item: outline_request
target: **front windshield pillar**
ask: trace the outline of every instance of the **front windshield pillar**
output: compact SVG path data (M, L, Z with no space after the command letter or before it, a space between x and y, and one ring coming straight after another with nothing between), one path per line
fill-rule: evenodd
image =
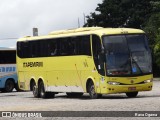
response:
M106 76L106 72L105 71L106 69L105 56L103 53L100 53L98 56L98 70L101 75Z
M93 57L96 68L99 74L103 75L104 77L105 75L105 70L104 65L106 64L105 61L105 56L102 49L101 41L100 37L96 35L92 35L92 45Z

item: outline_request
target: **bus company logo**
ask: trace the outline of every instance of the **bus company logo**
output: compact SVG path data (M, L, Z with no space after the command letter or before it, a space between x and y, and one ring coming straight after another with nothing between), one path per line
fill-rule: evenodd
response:
M23 65L23 67L43 67L43 62L24 62Z

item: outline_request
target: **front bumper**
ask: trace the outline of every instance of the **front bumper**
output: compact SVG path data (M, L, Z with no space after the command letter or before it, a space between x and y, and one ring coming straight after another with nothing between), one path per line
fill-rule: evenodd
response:
M101 94L105 94L120 93L132 92L139 91L148 91L152 90L153 82L149 82L151 83L137 84L132 85L134 84L130 85L108 85L108 83L105 87L104 85L102 89L101 87Z

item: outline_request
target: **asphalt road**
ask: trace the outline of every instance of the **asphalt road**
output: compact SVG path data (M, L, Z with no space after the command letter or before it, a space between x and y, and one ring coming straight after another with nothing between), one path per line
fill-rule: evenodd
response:
M32 92L18 92L4 93L0 93L0 111L160 111L160 80L155 80L153 86L153 90L151 91L143 92L139 92L138 96L135 98L129 98L124 94L119 94L105 95L100 99L90 99L88 94L84 94L81 98L68 98L66 94L65 93L61 93L56 95L55 98L48 99L34 98L32 94Z

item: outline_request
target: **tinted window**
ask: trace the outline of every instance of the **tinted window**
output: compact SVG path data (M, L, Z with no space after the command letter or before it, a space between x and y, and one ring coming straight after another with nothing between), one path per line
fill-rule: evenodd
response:
M84 37L79 37L79 54L82 55L91 55L91 51L90 40L90 36L82 36Z
M4 51L0 51L0 57L1 55L0 60L0 64L15 64L16 62L16 51L14 50L8 50Z
M79 36L75 37L70 37L64 38L50 39L38 40L26 42L18 42L17 44L18 56L22 58L33 57L44 57L59 56L63 56L80 55L91 55L90 38L90 36Z
M17 53L19 57L26 58L30 56L28 56L29 54L29 49L30 51L29 47L29 43L27 42L18 42L17 45Z

